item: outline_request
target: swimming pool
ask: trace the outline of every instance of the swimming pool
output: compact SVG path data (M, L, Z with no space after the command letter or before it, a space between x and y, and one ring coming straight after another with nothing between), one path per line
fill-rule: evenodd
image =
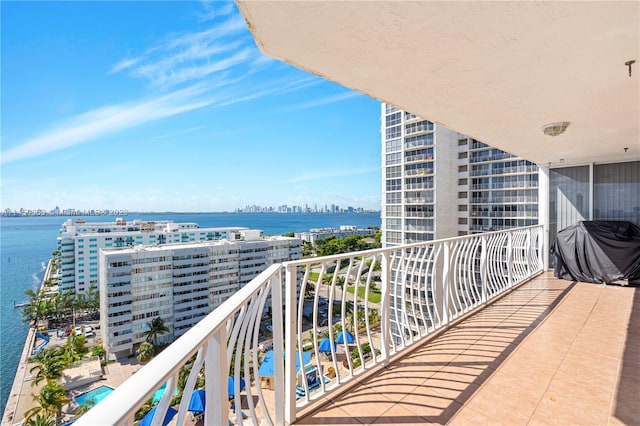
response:
M152 397L152 400L154 404L159 402L161 398L164 393L166 387L166 383L165 383L155 392L154 393ZM176 389L174 393L174 396L178 394L178 389Z
M79 395L74 398L76 402L80 405L88 405L92 400L96 404L98 403L113 391L115 389L104 385L97 388Z

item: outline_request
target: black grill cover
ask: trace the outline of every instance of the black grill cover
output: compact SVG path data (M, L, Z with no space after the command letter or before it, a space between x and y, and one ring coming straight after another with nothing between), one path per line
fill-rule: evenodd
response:
M608 283L622 279L635 280L640 279L640 228L631 222L617 221L581 221L576 225L568 227L558 232L557 236L552 248L555 263L554 272L555 277L568 280L595 283Z

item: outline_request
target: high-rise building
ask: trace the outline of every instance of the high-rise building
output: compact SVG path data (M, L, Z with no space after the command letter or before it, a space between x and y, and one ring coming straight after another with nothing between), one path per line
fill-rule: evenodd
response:
M99 270L101 327L105 350L113 357L129 356L137 345L145 341L148 323L160 316L170 332L158 337L160 343L168 343L180 336L272 264L301 258L301 241L295 238L281 237L263 237L258 230L241 230L230 234L226 240L170 244L159 246L138 246L100 250Z
M390 105L382 103L382 124L382 240L385 247L521 226L537 224L538 200L538 167L532 163Z
M199 228L197 223L175 223L171 221L159 221L155 222L138 220L128 221L119 218L114 222L96 222L88 223L83 219L79 218L74 222L70 219L63 223L58 240L58 247L60 263L59 280L59 291L70 291L76 294L86 293L92 285L98 287L98 258L100 249L139 246L143 245L160 246L166 244L175 244L199 241L212 241L235 238L239 231L248 229L240 227L210 228Z

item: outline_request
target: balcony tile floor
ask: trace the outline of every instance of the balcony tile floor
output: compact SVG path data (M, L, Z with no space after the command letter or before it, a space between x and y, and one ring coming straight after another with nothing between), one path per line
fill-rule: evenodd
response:
M303 413L297 424L355 424L400 425L425 424L480 425L521 424L640 425L640 288L577 283L555 279L551 274L544 274L520 287L515 291L392 363L377 374L359 380L345 392L327 397Z

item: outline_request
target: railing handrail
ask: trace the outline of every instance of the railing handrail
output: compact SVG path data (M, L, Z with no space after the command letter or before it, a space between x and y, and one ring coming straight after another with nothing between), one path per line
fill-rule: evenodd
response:
M346 258L344 257L355 257L372 255L396 251L428 245L434 245L440 243L453 242L473 237L477 237L480 234L470 234L472 235L459 236L420 242L391 247L371 249L361 251L318 257L309 258L292 261L283 262L283 267L292 266L301 266L321 260L328 262ZM482 236L489 236L506 232L513 232L530 229L539 228L543 225L532 225L528 226L495 231L483 232Z
M263 283L281 270L281 264L273 264L219 306L149 362L145 367L140 369L135 375L135 381L128 380L119 386L102 401L81 417L75 422L77 426L103 424L119 424L128 418L133 416L142 404L171 376L176 365L182 365L197 352L200 347L222 327L226 325L227 319L236 312L238 307L247 302L255 292L259 290ZM114 412L112 401L126 401L129 407L124 411Z

